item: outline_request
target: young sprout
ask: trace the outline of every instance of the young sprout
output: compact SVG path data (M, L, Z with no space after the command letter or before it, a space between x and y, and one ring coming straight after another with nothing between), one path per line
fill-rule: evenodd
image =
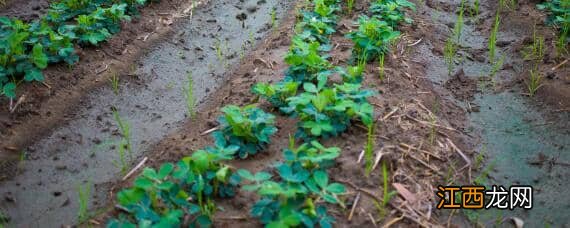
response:
M186 101L189 117L194 118L195 118L196 114L195 109L195 101L193 89L193 85L194 83L193 78L191 73L188 73L188 77L187 75L188 81L186 87L185 89L184 87L184 93Z
M530 75L528 85L527 85L529 93L529 96L533 97L541 86L542 86L541 81L542 77L541 74L538 69L538 64L536 64L533 69L530 70L529 75Z
M78 219L79 223L81 223L85 222L88 218L88 206L90 195L90 183L86 183L84 186L80 185L78 187L79 208L78 211Z
M533 43L522 50L523 58L525 60L534 60L538 63L542 62L544 58L545 52L545 45L544 47L545 40L543 36L538 36L536 30L536 28L533 33Z
M379 65L379 77L381 81L383 81L385 76L385 71L384 62L385 56L383 53L381 56L380 54Z
M475 0L473 4L473 15L471 16L475 16L479 15L480 7L480 2L479 0Z
M491 32L488 45L489 50L489 54L490 62L494 62L495 60L496 52L496 48L497 36L499 28L500 22L500 15L498 10L495 17L494 25L491 31Z
M373 123L368 126L367 143L366 143L364 156L365 160L365 172L367 177L369 176L373 166L374 161L373 160L373 151L375 142L374 132L374 128L375 124Z
M132 151L131 142L130 137L131 139L130 125L121 118L117 110L115 108L113 111L113 116L118 126L120 132L124 140L124 144L126 148L129 153L129 155L132 155Z
M113 74L109 80L110 80L114 94L117 95L119 94L119 78L117 74L118 73L113 73Z
M276 10L274 7L271 12L271 27L273 28L277 28L277 23Z
M354 0L347 0L347 12L349 16L352 12L354 4Z
M125 152L125 148L127 147L126 139L125 141L124 139L120 141L117 146L118 151L119 159L118 161L113 161L113 163L116 167L120 167L122 175L126 175L126 174L128 170L128 165Z
M455 61L457 48L455 43L453 37L448 37L448 38L445 44L444 51L444 60L448 68L448 74L451 75L454 69L455 65Z

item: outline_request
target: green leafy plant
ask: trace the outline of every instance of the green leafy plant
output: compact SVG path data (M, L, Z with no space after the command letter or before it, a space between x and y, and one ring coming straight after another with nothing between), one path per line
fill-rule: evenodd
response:
M400 22L404 22L409 24L413 22L412 19L405 16L404 9L407 8L411 9L415 11L416 9L415 4L409 1L405 0L377 0L371 3L370 10L374 16L383 21L387 22L392 28L396 28Z
M340 74L344 82L356 84L357 83L361 83L363 79L363 75L364 67L362 66L348 66L344 69L340 67L337 67L337 70Z
M243 159L248 157L250 155L255 155L259 150L263 150L268 143L270 143L270 137L277 132L277 128L274 126L275 118L272 114L266 113L262 110L254 106L246 106L242 108L232 105L222 108L223 115L218 118L218 122L220 123L219 130L213 133L213 136L217 145L221 145L228 146L233 145L238 147L237 156Z
M330 183L328 175L322 168L330 164L340 153L340 148L326 148L315 140L309 144L304 144L296 148L292 147L284 151L285 162L276 165L278 178L272 178L271 174L264 172L253 174L246 170L238 170L239 176L253 184L243 186L244 190L257 192L262 198L255 204L251 210L252 215L260 218L261 222L269 227L292 227L302 225L310 227L317 225L324 227L331 227L335 219L327 214L326 209L323 205L316 205L321 198L328 203L344 205L338 196L346 192L345 186L338 183Z
M329 73L327 69L331 69L331 65L328 61L326 56L319 53L321 45L317 42L306 43L300 36L295 36L292 41L292 45L290 50L285 57L285 62L290 65L286 73L286 79L302 83L303 82L311 82L316 80L317 76Z
M287 99L289 106L281 109L283 111L290 114L294 117L300 118L299 127L296 136L301 138L310 137L317 137L321 136L326 137L335 136L345 131L350 124L352 120L360 120L366 125L372 124L372 118L373 108L365 99L375 93L371 91L360 89L361 85L346 83L339 85L335 85L331 88L325 86L326 82L326 78L322 78L317 85L310 83L304 83L303 87L305 92L293 97Z
M362 56L366 56L366 61L369 61L373 60L389 51L389 47L400 35L400 31L394 31L392 27L387 24L389 23L373 18L369 18L366 16L361 16L358 21L359 29L356 31L348 33L346 37L351 39L354 43L353 56L357 58Z
M142 227L170 227L182 225L184 215L192 215L195 219L189 222L192 226L206 227L212 225L212 216L216 209L213 201L213 197L230 197L235 195L235 190L240 181L239 176L233 173L230 167L220 163L225 160L231 159L231 154L212 153L204 150L199 150L194 152L192 156L183 158L175 165L171 163L164 163L158 171L151 168L145 168L141 175L137 177L132 188L124 189L117 194L118 203L125 213L117 219L110 220L106 227L132 227L136 225Z
M300 83L295 81L281 81L275 84L261 83L256 83L252 89L253 93L260 96L268 101L275 107L279 108L287 106L286 99L297 94Z
M95 45L106 40L116 33L120 31L120 22L124 20L130 20L130 16L125 14L127 4L115 4L110 7L106 8L99 7L98 9L87 15L79 15L76 20L78 24L74 25L64 25L59 28L59 32L74 39L77 38L80 44L86 44Z
M568 54L567 46L570 41L569 37L570 31L570 0L549 0L537 5L538 9L548 11L548 16L546 20L547 24L553 25L558 28L560 32L559 37L556 42L556 48L558 56Z

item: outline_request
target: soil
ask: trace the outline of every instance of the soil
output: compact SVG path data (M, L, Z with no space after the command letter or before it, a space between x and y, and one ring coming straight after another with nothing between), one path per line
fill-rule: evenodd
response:
M447 185L450 173L454 183L470 183L477 168L460 169L466 164L455 146L472 160L479 152L480 133L472 130L475 124L468 113L479 112L480 97L488 93L490 78L480 73L489 71L485 39L481 35L488 37L496 6L495 1L481 1L482 6L478 21L467 21L465 45L459 53L467 60L450 76L442 63L444 43L453 27L454 13L460 1L426 0L411 17L416 21L411 25L403 25L401 29L405 35L386 59L384 80L380 80L377 64L369 64L366 69L364 85L378 92L370 101L375 107L376 120L375 149L389 166L390 182L399 184L413 195L399 194L393 201L382 218L373 200L381 200L383 192L381 168L376 168L369 178L363 178L365 165L357 161L366 141L366 129L357 123L337 139L324 140L324 145L340 147L343 152L331 174L333 179L348 186L349 192L344 198L348 208L328 207L340 227L382 225L394 220L405 226L414 225L433 226L449 223L450 213L433 209L439 200L433 193L438 185ZM176 19L189 4L181 0L162 0L160 4L152 4L143 10L141 17L124 26L124 30L100 48L80 49L82 60L70 70L65 66L51 66L45 72L47 86L35 84L22 87L18 93L27 97L14 114L8 112L6 98L0 108L0 158L11 160L0 165L1 171L16 169L20 151L32 152L39 146L33 142L41 141L58 129L74 129L67 123L80 119L97 118L86 114L92 111L106 114L105 118L110 118L108 110L101 110L93 101L103 92L99 91L115 73L126 79L122 83L139 88L152 87L152 79L142 80L126 76L143 75L158 78L164 74L179 74L154 65L148 50L162 49L161 44L175 42L181 34L178 26L186 21ZM156 167L165 162L175 161L213 142L203 132L216 126L221 107L228 104L245 105L257 101L249 90L257 82L274 82L281 79L287 67L282 58L288 50L295 22L295 9L290 9L276 29L270 29L267 36L262 36L255 49L217 74L211 76L218 82L203 87L203 99L195 119L168 122L172 127L160 133L156 142L142 143L135 164L144 156L150 158L145 166ZM534 1L519 1L517 11L505 12L502 28L509 30L501 35L498 43L503 53L509 53L498 77L498 83L490 94L507 91L528 103L550 122L563 123L567 120L548 112L568 113L570 106L570 62L552 71L564 59L548 54L540 68L545 74L542 87L532 99L524 95L529 63L518 54L532 37L532 25L545 36L551 51L555 33L542 23L544 16L536 10ZM281 149L288 145L288 136L296 130L296 122L280 115L262 100L257 105L277 115L278 132L265 152L245 160L232 161L233 166L254 171L269 169L270 165L281 159ZM216 227L247 227L260 226L256 219L250 218L248 210L256 200L256 195L241 191L231 200L218 200L217 204L225 209L215 215ZM353 23L359 14L367 12L367 2L357 0L353 15L343 15L338 31L333 36L332 63L341 67L349 64L352 43L341 35L354 28ZM113 200L119 189L130 186L133 178L123 182L116 179L96 183L100 201L93 208L104 208L102 214L93 219L102 223L119 211L112 210ZM22 16L34 14L26 7L35 1L13 1L0 11L0 15ZM353 218L349 221L347 216L357 193L363 194ZM4 194L0 207L16 203L13 196ZM461 227L469 223L462 217L451 221ZM205 28L212 19L205 17L196 21ZM203 63L211 63L215 57L205 55ZM199 58L200 50L188 46L197 57L186 58ZM155 55L168 61L176 61L166 55ZM172 112L159 114L163 116L177 116ZM157 106L139 110L147 113ZM182 112L185 108L167 110ZM198 79L207 83L209 78ZM62 139L69 142L77 139ZM68 204L64 199L60 205ZM404 213L404 219L397 220ZM48 211L59 210L51 207Z

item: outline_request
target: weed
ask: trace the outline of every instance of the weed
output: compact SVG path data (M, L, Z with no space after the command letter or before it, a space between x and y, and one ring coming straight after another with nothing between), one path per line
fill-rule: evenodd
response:
M111 83L112 88L115 95L118 95L119 93L119 78L117 74L118 73L113 73L110 79L109 79Z
M504 63L505 57L503 54L500 59L494 63L494 64L491 70L490 75L491 79L493 80L493 84L497 83L495 77L498 71L502 69Z
M218 61L223 62L224 60L224 56L222 42L220 40L216 40L214 45L217 58L218 58Z
M538 90L542 85L541 81L542 77L542 76L538 69L538 65L537 63L534 67L534 69L531 69L529 73L529 81L527 85L528 90L529 94L531 97L535 95Z
M250 45L252 45L252 47L255 43L255 39L253 31L249 31L249 32L248 36Z
M445 44L444 51L444 60L447 66L448 70L448 75L451 75L455 67L455 63L457 48L457 46L455 42L453 37L448 37L448 38Z
M0 228L3 228L4 226L4 224L8 223L8 222L10 219L10 217L3 212L1 208L0 209Z
M383 205L384 207L387 206L390 201L392 197L396 195L396 192L394 191L389 192L389 176L387 164L384 160L382 163L382 167L383 185Z
M568 35L570 32L570 28L565 28L563 32L561 32L555 44L557 57L558 56L562 56L568 53L567 45L568 43ZM568 17L569 19L570 21L570 17Z
M500 15L498 10L495 17L495 18L493 27L490 35L488 44L489 54L490 61L491 63L495 61L496 51L496 46L497 38L500 22Z
M480 7L480 0L475 0L473 4L473 15L471 16L475 16L479 15Z
M544 58L545 52L545 45L544 47L545 40L543 36L538 36L536 30L536 28L533 33L533 43L522 50L523 58L525 60L534 60L538 63L542 62Z
M190 118L195 118L196 115L195 108L196 103L194 95L194 83L193 78L191 73L188 73L187 78L188 79L185 89L184 87L184 92L186 103L188 114Z
M130 157L132 154L131 135L130 129L130 125L121 118L117 110L115 108L113 111L113 116L117 124L124 141L126 148L129 153Z
M461 35L463 30L464 22L465 1L466 0L462 0L460 6L459 10L459 14L456 21L453 32L453 36L455 37L457 43L460 43Z
M354 0L347 0L347 12L349 16L350 14L351 16L352 12L354 5Z
M372 167L374 162L373 157L373 152L375 141L374 132L374 128L375 124L373 123L369 125L368 124L367 142L365 146L365 152L364 156L365 160L365 173L367 177L369 176L371 171L372 171Z
M517 3L516 0L499 0L499 11L500 11L504 9L515 9Z
M380 81L383 81L385 77L385 68L384 64L385 56L383 53L380 57L379 62L379 77Z
M273 8L270 14L271 18L271 27L273 28L277 28L277 23L276 10L277 9Z
M78 208L78 219L79 223L81 223L85 222L88 218L89 217L88 212L88 206L91 192L90 194L91 188L90 183L86 183L85 185L79 185L78 188L79 210Z
M118 143L117 148L119 157L118 161L113 161L113 163L115 166L120 168L121 170L122 175L126 175L126 174L128 170L128 165L126 157L125 150L127 146L126 141L123 139Z

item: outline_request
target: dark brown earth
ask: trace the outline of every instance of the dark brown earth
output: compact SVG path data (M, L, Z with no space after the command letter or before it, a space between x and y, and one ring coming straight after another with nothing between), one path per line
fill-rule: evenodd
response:
M376 123L375 151L381 151L390 168L390 182L399 184L412 193L414 199L400 195L393 200L386 217L380 217L373 200L382 200L382 177L379 167L368 178L364 178L364 167L356 161L366 142L366 129L358 123L337 139L325 140L326 145L340 147L343 151L337 165L331 172L333 179L349 186L349 193L343 197L349 208L330 208L339 227L380 225L395 221L403 225L417 225L430 226L447 223L448 217L433 208L437 201L434 192L438 184L444 184L450 167L454 167L453 179L468 181L471 177L471 169L458 171L465 163L453 145L457 147L469 157L473 157L475 136L467 135L466 110L456 105L452 98L469 102L478 91L476 81L460 73L440 87L434 86L425 73L430 61L417 62L407 60L417 53L414 47L415 41L430 42L434 47L432 51L442 56L446 35L432 32L438 30L427 15L411 14L416 23L401 28L405 35L386 60L386 78L381 82L376 62L368 65L365 76L365 85L379 93L370 102L375 105ZM18 96L26 95L26 99L13 114L8 113L6 99L2 99L0 105L0 158L11 157L35 140L67 120L81 103L87 92L106 84L114 72L124 77L130 74L131 66L149 46L172 34L168 27L161 22L182 10L188 3L182 0L162 0L160 4L151 5L143 10L141 18L133 21L111 40L100 48L80 49L81 62L70 69L65 66L53 66L46 70L46 86L40 84L26 85L18 89ZM234 69L223 87L210 95L206 103L202 105L196 118L185 123L183 129L168 136L148 152L149 160L148 166L156 167L164 162L175 161L213 142L210 137L201 133L216 126L220 108L228 104L241 105L250 104L256 100L249 89L257 82L274 82L280 80L287 66L282 60L289 46L295 21L294 10L280 24L280 28L267 38ZM545 73L544 84L532 100L538 105L565 112L570 108L570 62L552 71L563 59L548 54L540 71ZM233 161L232 166L257 171L266 169L280 158L281 151L288 143L288 135L295 132L295 121L275 113L279 130L268 149L263 153L244 161ZM249 217L248 209L252 206L256 195L241 191L234 199L217 201L226 210L217 214L215 219L217 227L248 227L261 225L254 219ZM555 33L542 23L544 15L534 9L534 1L519 1L519 9L505 15L504 27L537 24L537 29L546 35L546 43L552 45ZM353 15L345 15L339 25L339 31L332 37L334 49L331 54L333 64L345 66L350 56L351 42L341 35L354 28L351 22L368 8L364 2L358 2ZM0 13L13 16L34 15L30 10L20 10L32 1L11 1ZM528 70L498 87L504 90L525 86ZM482 20L478 26L479 31L489 31L495 12L482 12ZM532 31L507 44L516 49L522 49L532 37ZM351 222L346 218L357 192L363 195ZM455 6L434 0L425 0L427 7L454 10ZM486 62L486 50L469 50L476 60ZM112 194L132 183L128 182L115 182ZM114 215L116 211L111 211L95 219L102 221ZM521 56L513 57L520 65L526 66ZM271 112L268 104L262 101L258 105ZM25 14L8 13L17 10ZM397 220L404 213L404 219Z

